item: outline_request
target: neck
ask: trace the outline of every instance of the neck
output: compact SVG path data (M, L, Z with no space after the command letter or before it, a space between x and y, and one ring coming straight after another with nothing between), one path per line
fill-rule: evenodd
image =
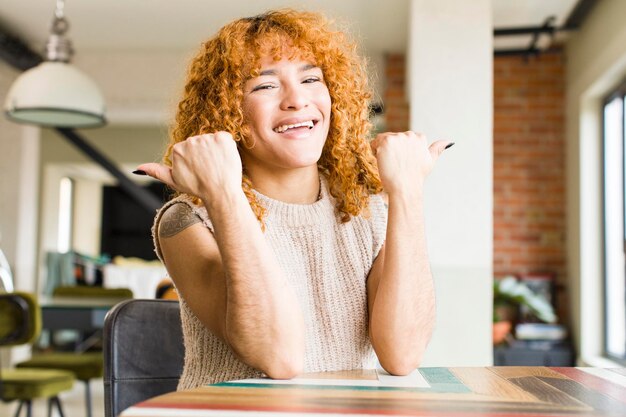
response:
M273 172L272 175L263 175L259 172L247 172L255 190L270 198L287 203L294 204L311 204L318 200L320 193L320 184L319 173L316 166L294 170L290 170L280 173Z

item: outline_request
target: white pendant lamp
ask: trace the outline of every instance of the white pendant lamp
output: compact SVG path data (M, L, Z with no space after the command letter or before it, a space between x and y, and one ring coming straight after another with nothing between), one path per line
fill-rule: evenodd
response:
M57 0L55 15L47 45L46 61L20 75L8 91L5 107L7 117L16 122L56 127L75 128L97 127L105 124L105 107L103 97L96 84L88 77L69 63L73 51L70 40L64 36L70 26L64 16L64 0Z

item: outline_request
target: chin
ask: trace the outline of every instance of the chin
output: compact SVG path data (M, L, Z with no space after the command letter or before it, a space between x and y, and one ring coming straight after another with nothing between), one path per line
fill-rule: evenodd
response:
M309 167L315 165L316 167L321 155L317 155L309 158L295 158L289 161L285 161L285 167L294 169L303 168Z
M315 159L317 160L305 161L295 161L287 165L287 168L294 169L298 169L305 168L313 166L317 166L318 160L320 159Z

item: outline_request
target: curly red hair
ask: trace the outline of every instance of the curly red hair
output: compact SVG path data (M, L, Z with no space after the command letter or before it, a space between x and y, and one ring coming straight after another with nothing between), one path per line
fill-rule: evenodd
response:
M217 34L206 42L192 61L188 71L183 99L179 103L174 125L171 130L171 139L164 156L164 162L171 166L171 154L174 144L199 134L220 131L228 131L238 143L249 148L253 145L250 141L242 106L244 82L259 73L261 57L268 54L278 61L287 49L302 59L310 60L322 70L332 102L330 128L318 165L320 172L327 177L331 194L336 200L336 207L344 223L365 210L368 204L369 195L383 191L373 154L367 140L371 127L368 117L371 94L368 86L364 62L356 52L356 45L342 32L333 29L330 22L318 13L280 10L234 21L221 28ZM265 211L252 192L253 186L244 169L243 189L257 217L262 224ZM286 40L290 48L285 49Z

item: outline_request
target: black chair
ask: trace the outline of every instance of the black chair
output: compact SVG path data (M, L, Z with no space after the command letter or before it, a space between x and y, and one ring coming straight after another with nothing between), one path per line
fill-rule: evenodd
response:
M105 417L116 417L125 409L139 402L164 393L175 391L182 371L184 358L184 349L180 316L180 310L178 301L148 299L135 299L122 302L111 309L105 318L104 333L104 371Z

